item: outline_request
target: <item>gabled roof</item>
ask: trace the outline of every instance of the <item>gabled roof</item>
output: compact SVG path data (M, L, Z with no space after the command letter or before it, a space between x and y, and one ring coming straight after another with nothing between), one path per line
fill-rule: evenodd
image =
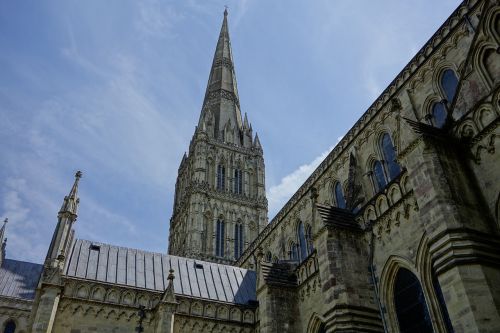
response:
M35 295L35 291L44 265L8 259L4 259L2 266L0 268L0 296L18 298L29 300L33 300Z
M76 278L125 286L163 292L168 284L168 276L170 268L175 269L174 290L177 295L238 304L247 304L251 301L256 300L256 272L241 268L163 254L144 251L83 240L77 240L74 244L65 272L67 277Z

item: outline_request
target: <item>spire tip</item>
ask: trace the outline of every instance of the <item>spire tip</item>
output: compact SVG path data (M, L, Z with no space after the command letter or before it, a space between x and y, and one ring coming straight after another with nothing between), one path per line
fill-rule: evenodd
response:
M82 177L83 173L81 171L77 171L75 175L75 178L78 179Z
M225 7L224 14L225 18L228 14L228 10L227 12L228 6L227 5L223 6Z

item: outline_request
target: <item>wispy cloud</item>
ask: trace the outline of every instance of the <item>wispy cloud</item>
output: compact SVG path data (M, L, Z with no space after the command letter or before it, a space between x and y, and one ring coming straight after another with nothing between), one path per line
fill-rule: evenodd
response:
M270 220L286 202L298 189L311 174L326 157L334 147L332 146L308 164L301 165L295 170L282 178L278 184L269 188L267 195L269 206L269 215Z
M137 3L139 14L135 22L137 29L145 35L162 38L171 37L175 35L175 24L179 22L184 16L172 5L165 1L153 0L144 0Z

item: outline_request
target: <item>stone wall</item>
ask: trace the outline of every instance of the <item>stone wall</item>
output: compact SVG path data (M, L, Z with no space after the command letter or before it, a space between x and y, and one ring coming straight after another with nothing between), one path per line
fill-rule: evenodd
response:
M498 26L499 6L492 1L468 1L455 12L353 127L266 228L239 261L239 265L251 267L259 250L274 260L290 260L289 244L297 241L297 226L299 222L312 226L315 252L322 289L320 294L300 288L300 332L314 332L318 322L327 323L328 332L361 331L333 323L341 321L347 310L337 311L336 303L347 304L353 311L361 311L374 330L399 331L393 301L394 279L398 269L405 268L412 272L421 283L434 330L446 331L446 315L450 317L456 331L498 331L499 316L498 271L500 191L497 147L498 143L499 96L500 58L498 51L500 31ZM350 181L361 187L360 202L355 215L356 225L363 231L358 233L329 226L317 213L315 204L336 205L333 189L337 182L341 183L347 197ZM380 191L375 189L371 169L373 161L382 159L379 141L383 133L390 134L402 172ZM460 79L455 97L447 106L454 120L439 132L434 129L432 117L433 103L443 100L444 92L439 80L445 69L452 69ZM350 155L356 159L357 177L353 181ZM435 283L442 289L445 305L439 299ZM260 317L261 322L281 319ZM361 305L366 309L354 308Z

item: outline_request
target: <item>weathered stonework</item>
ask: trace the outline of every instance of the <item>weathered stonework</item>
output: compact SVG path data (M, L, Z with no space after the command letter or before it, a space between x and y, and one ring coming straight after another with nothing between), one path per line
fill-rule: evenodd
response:
M223 263L234 263L242 252L257 236L267 223L267 201L265 195L265 169L262 149L257 135L253 135L252 127L246 116L242 118L240 108L226 16L225 15L215 53L199 122L191 141L188 154L183 157L179 170L176 188L173 215L170 222L169 245L169 253L176 255ZM222 248L222 253L216 253L217 221L224 221ZM242 229L243 244L237 244L236 229L240 225Z
M500 332L500 176L498 148L500 109L500 3L491 0L463 2L363 115L268 225L265 192L263 150L246 117L242 119L228 34L226 11L199 122L189 148L180 165L170 232L169 253L192 258L188 259L73 239L73 227L78 211L78 177L69 195L65 199L35 294L22 298L19 293L0 296L0 326L13 319L21 332L129 332L141 324L145 332L344 332L401 332L406 325L417 325L427 332ZM399 295L410 288L418 294L404 295L420 319L407 323ZM225 221L224 254L216 253L216 221ZM456 75L452 97L440 81L447 69ZM243 226L244 250L240 258L236 250L235 225ZM439 126L434 109L438 104L446 114ZM0 274L9 274L2 255ZM413 281L402 287L402 272ZM225 177L218 177L217 167L225 166ZM2 242L5 225L0 231Z

